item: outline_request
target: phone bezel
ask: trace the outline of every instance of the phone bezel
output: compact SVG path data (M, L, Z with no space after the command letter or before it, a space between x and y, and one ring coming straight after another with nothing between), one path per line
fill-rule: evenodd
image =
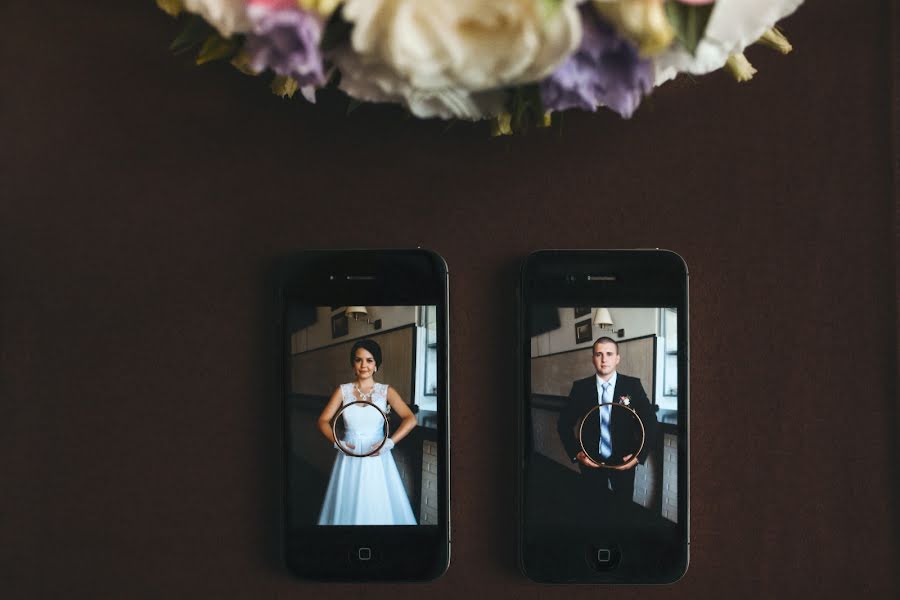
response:
M282 557L285 568L296 576L317 581L428 581L441 576L448 568L450 559L449 402L449 274L445 260L433 251L421 249L349 249L345 250L307 250L283 259L278 264L278 289L279 391L282 419L281 436L282 460L281 525ZM290 352L290 338L285 333L285 312L289 299L315 306L342 305L390 306L411 305L437 305L438 397L437 423L438 457L438 524L407 526L305 526L290 529L288 461L290 434L288 423L289 372L286 367ZM372 562L355 561L347 554L352 548L366 545L379 548L380 560Z
M665 250L649 249L645 250L541 250L530 255L522 262L518 289L518 363L519 369L517 403L518 425L517 478L518 560L521 571L532 580L545 583L671 583L682 577L688 569L690 540L689 447L689 338L688 268L679 254ZM613 545L619 544L623 531L561 532L535 538L536 527L530 528L525 518L525 479L529 456L527 445L530 403L530 368L531 344L529 308L537 304L564 306L677 307L679 352L678 357L679 396L678 401L678 431L681 441L678 450L678 495L679 499L678 550L668 563L601 571L593 570L586 562L582 565L554 563L553 556L566 556L561 550L590 534L608 540ZM540 539L540 561L528 555L535 539Z

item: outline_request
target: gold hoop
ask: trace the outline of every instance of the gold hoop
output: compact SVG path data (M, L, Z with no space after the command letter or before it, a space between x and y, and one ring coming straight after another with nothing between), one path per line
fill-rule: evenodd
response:
M372 456L379 452L386 442L390 434L390 426L387 414L375 404L371 402L359 400L344 404L341 408L335 415L331 424L332 433L336 444L339 450L347 456L356 457L367 457ZM349 452L345 449L342 443L338 442L336 427L338 420L345 410L351 406L361 404L375 408L383 417L385 434L380 444L368 453L364 454L357 454Z
M579 424L578 435L578 439L581 450L587 458L598 464L602 468L615 469L621 465L608 465L602 461L598 462L593 460L587 451L583 441L583 428L585 423L592 412L597 411L603 406L618 407L630 411L634 416L640 426L641 432L641 441L638 449L633 456L638 457L643 449L646 439L646 432L642 420L635 410L630 407L623 404L613 403L601 403L588 410L582 418Z

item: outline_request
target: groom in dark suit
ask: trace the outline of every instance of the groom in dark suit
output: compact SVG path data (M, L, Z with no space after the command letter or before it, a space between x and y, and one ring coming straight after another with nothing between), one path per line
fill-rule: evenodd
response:
M617 373L616 369L621 358L618 352L618 345L612 338L602 337L595 341L592 350L595 375L574 382L565 408L561 411L558 421L558 433L566 451L573 463L578 462L583 475L592 483L606 489L608 483L617 499L632 501L636 464L643 464L657 439L659 426L655 413L639 379ZM624 404L636 412L644 425L645 443L640 453L634 457L636 432L633 418L622 419L626 412L601 406L598 411L594 411L585 426L583 436L585 443L597 443L598 454L606 458L607 464L617 464L612 468L602 468L582 451L575 430L583 416L593 407L607 403Z

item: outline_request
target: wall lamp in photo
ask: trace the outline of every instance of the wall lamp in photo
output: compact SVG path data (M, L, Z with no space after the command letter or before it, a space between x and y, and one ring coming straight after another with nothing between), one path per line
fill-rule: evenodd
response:
M367 324L372 325L374 330L378 330L382 328L382 323L381 319L372 320L366 306L347 306L344 314L349 318L351 318L355 321L361 321Z
M615 333L618 338L624 337L625 333L624 328L619 329L615 329L613 320L610 311L606 308L596 308L593 323L597 327L603 332Z

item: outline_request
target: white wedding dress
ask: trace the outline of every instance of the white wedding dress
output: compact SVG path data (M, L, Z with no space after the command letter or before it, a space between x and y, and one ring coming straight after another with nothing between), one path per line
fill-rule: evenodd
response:
M415 517L391 451L381 451L378 456L360 457L348 456L339 450L331 474L319 519L318 525L416 525ZM380 442L384 434L384 420L379 412L361 405L348 407L341 415L346 429L345 441L353 444L358 449L364 449ZM387 385L376 383L373 389L372 400L382 411L387 412ZM354 383L340 385L343 405L357 400L353 393Z

